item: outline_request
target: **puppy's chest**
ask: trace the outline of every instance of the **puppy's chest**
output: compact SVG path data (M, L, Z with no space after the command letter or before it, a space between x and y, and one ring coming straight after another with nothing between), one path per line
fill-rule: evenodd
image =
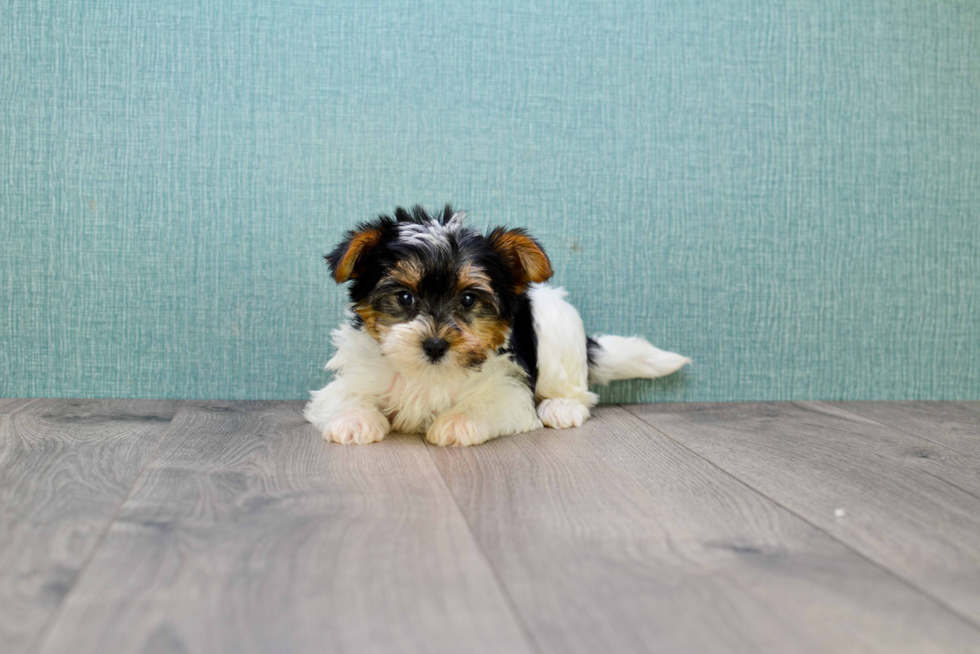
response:
M450 408L455 402L466 385L466 380L458 380L454 383L436 382L431 380L414 378L400 373L394 373L389 386L383 396L384 410L392 424L392 428L398 431L414 432L423 431L436 416Z

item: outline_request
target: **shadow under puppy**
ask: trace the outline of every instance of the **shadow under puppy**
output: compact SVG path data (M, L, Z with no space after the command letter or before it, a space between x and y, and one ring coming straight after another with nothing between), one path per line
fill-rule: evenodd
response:
M565 300L565 291L542 284L552 276L550 261L538 243L520 229L495 228L485 236L464 224L465 214L447 207L440 215L430 216L422 207L398 208L393 218L385 215L354 228L326 259L337 283L348 282L353 318L332 333L337 353L326 365L336 376L324 389L313 392L304 414L329 442L368 443L382 440L390 430L422 434L435 445L474 445L495 437L537 429L578 427L587 419L598 397L587 388L589 383L605 384L612 380L666 376L690 361L685 357L658 349L643 339L612 336L587 338L578 311Z

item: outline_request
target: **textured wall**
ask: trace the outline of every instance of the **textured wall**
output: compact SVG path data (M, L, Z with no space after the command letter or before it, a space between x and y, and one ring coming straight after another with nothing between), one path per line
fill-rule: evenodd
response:
M693 356L695 367L657 384L632 382L604 392L605 400L726 400L816 398L979 398L980 375L980 3L947 1L631 2L404 3L263 1L250 3L113 0L38 2L12 0L0 11L0 395L298 398L324 382L329 331L342 315L341 296L319 258L352 223L400 204L452 202L470 210L473 223L527 225L543 242L592 331L649 335L654 343Z

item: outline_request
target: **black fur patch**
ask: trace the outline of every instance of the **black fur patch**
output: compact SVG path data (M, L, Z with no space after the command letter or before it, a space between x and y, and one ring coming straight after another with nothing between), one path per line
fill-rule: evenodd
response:
M601 350L600 344L595 340L590 337L586 337L587 357L587 363L590 368L594 367L598 354Z
M517 301L517 307L514 316L510 341L507 348L515 362L523 368L528 375L527 380L532 393L536 391L536 380L538 375L537 358L537 341L533 323L533 319L530 299L525 295L520 295Z
M463 225L439 231L439 235L427 235L426 228L433 222L445 227L455 214L450 205L431 217L422 206L417 205L408 210L398 206L393 216L383 215L349 232L335 250L325 257L332 270L336 270L359 232L373 231L379 234L359 257L348 290L353 303L376 303L378 309L398 320L410 320L420 312L426 312L439 321L454 320L464 323L492 311L511 325L511 336L503 348L528 374L527 382L534 391L537 375L537 343L532 320L530 302L526 294L515 292L514 272L503 257L489 245L487 238L476 230ZM459 269L468 263L478 267L488 278L494 297L486 297L470 314L460 313L456 287ZM410 261L423 271L411 307L396 307L389 275L400 261ZM352 327L363 328L363 320L354 317Z

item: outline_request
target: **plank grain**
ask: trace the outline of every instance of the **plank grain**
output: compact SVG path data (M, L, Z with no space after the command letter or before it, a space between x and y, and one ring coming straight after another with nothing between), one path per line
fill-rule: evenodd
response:
M955 610L976 625L980 625L980 463L976 458L823 402L693 405L634 405L627 408L653 427L786 507L880 565Z
M265 652L530 652L519 624L419 438L395 435L378 444L360 447L325 444L301 417L301 403L234 404L187 408L178 413L171 430L68 600L41 651L51 653L208 652L213 654Z
M888 402L840 402L824 403L902 431L951 448L974 457L980 457L980 402L892 401Z
M12 414L32 405L40 405L44 403L44 400L33 399L29 398L0 398L0 413Z
M139 400L27 400L4 403L4 409L13 413L0 413L0 641L4 654L19 654L29 650L76 580L171 421L176 403Z
M603 407L579 430L547 430L500 439L479 447L460 449L428 449L541 652L567 653L604 652L976 652L980 646L980 632L970 623L618 407Z

